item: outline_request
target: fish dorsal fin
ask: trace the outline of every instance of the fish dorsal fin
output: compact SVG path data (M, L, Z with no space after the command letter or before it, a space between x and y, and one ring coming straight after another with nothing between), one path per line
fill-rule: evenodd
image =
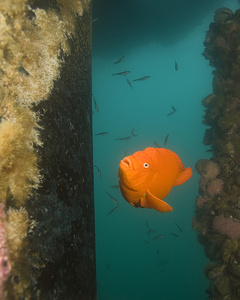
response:
M187 181L192 175L192 169L189 167L180 172L178 176L174 185L176 185L174 186L180 185Z
M146 194L146 198L145 205L144 207L151 208L155 209L161 212L169 212L173 210L173 209L169 204L153 195L149 190L148 190Z

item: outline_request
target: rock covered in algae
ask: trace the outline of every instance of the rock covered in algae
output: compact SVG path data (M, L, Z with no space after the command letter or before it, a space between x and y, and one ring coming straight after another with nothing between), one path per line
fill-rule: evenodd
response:
M224 7L222 8L220 8L216 10L214 17L214 22L217 23L224 23L230 19L233 15L233 13L231 9Z
M196 171L200 174L200 175L205 177L209 179L214 179L219 175L220 171L218 166L215 162L207 160L208 159L199 159L195 166Z
M235 12L225 7L217 10L214 17L214 22L210 24L204 43L205 49L203 54L213 68L213 92L202 101L205 111L203 123L209 127L205 130L204 145L211 146L212 156L210 160L202 159L197 162L196 168L201 177L199 181L199 195L196 202L196 209L192 227L198 232L198 238L205 248L205 252L209 259L217 263L217 267L213 267L207 275L211 282L208 292L210 299L239 299L240 291L239 277L240 261L240 167L240 89L239 81L240 75L240 9Z
M91 113L91 28L91 13L90 0L55 0L51 1L4 0L0 2L0 175L0 197L3 217L0 216L0 237L2 227L6 236L6 251L8 259L9 272L5 272L5 277L0 279L0 297L8 299L96 299L95 267L92 168ZM0 252L0 262L5 257Z
M5 212L4 210L5 208L3 203L1 203L0 208L0 299L4 300L5 299L4 292L4 284L5 282L8 278L11 272L12 268L12 263L10 262L10 258L9 251L7 243L6 220Z

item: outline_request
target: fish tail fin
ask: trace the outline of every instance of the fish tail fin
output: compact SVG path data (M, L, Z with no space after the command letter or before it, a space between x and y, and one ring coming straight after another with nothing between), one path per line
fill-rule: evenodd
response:
M174 185L175 186L180 185L187 181L192 175L192 169L189 167L185 169L181 172L180 173L178 176L178 177Z
M145 201L142 201L141 204L142 207L151 208L158 210L156 211L165 212L169 212L173 210L173 209L169 204L153 195L148 191L147 190L146 197Z

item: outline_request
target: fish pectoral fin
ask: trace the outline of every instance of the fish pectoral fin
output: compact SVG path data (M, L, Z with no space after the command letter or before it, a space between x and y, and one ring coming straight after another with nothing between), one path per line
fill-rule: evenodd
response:
M145 207L148 208L152 208L158 210L156 211L165 212L169 212L173 210L173 209L169 204L162 200L158 198L152 194L148 191L147 190L146 196Z
M180 185L187 181L192 175L192 170L190 167L185 169L181 172L180 173L174 185L175 186Z

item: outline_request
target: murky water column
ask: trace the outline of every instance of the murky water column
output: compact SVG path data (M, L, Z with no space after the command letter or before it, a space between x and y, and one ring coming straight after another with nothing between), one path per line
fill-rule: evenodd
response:
M202 159L197 162L196 168L201 176L199 182L199 195L196 201L196 208L193 220L193 227L198 233L199 242L203 245L207 256L212 262L206 268L205 272L210 281L209 288L205 290L210 299L240 299L240 9L233 13L229 8L222 8L215 11L214 22L210 24L204 43L205 48L204 56L213 68L213 93L205 98L202 103L205 108L205 114L202 121L207 127L204 138L204 144L208 146L207 151L213 152L210 160Z
M33 0L2 0L0 4L0 183L0 299L74 299L91 300L96 299L95 248L92 155L91 65L91 0Z

